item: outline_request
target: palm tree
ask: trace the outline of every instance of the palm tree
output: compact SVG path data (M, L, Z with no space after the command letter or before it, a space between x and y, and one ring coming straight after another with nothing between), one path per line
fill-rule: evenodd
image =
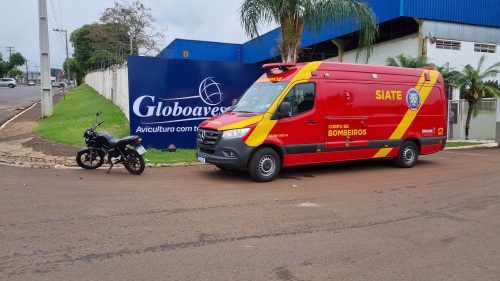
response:
M420 56L416 57L408 56L401 54L394 57L390 57L386 59L386 65L389 66L399 67L416 68L431 67L436 66L430 62L426 56Z
M454 79L459 72L454 68L450 68L449 66L445 65L441 66L438 66L436 67L437 71L441 73L442 76L445 83L445 86L454 86L455 84Z
M446 88L451 90L454 84L454 78L457 72L454 68L450 68L446 65L441 66L437 66L429 61L429 59L425 56L418 56L416 57L408 56L401 54L394 57L390 57L386 59L386 65L390 66L399 67L415 68L434 67L440 72L443 78L444 82Z
M477 113L476 108L477 102L481 100L481 98L488 96L500 96L500 88L495 84L485 80L490 77L494 77L500 73L500 62L494 64L483 71L483 66L486 56L483 55L480 59L476 68L475 68L469 64L465 66L461 72L456 73L453 78L455 87L460 88L465 98L469 105L467 115L465 130L466 139L468 139L469 134L471 115Z
M285 62L296 62L298 57L298 52L303 32L305 27L309 28L313 31L317 31L326 26L340 25L344 22L353 23L356 27L360 28L359 35L359 49L365 49L367 52L367 61L371 53L371 48L378 34L378 29L375 16L371 8L366 4L359 0L244 0L240 9L240 20L248 36L252 38L258 37L259 25L263 23L271 24L276 23L280 25L281 29L281 34L280 47L282 60Z

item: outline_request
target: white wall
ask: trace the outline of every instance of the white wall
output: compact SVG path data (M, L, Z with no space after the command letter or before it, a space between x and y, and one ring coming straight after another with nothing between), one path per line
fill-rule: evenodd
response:
M499 110L500 104L500 98L498 98L497 101L497 108L496 121L499 122L500 122L500 108ZM500 142L500 139L498 139L499 140Z
M461 71L465 65L469 64L476 68L482 55L486 55L486 59L483 65L483 70L500 61L500 45L497 44L496 53L482 53L473 51L475 42L460 41L461 43L461 50L455 50L437 49L435 44L431 44L428 40L427 45L427 52L429 60L437 65L444 65L449 62L449 67L459 71ZM459 92L457 88L453 93L453 99L459 99ZM497 122L500 122L500 110L497 110ZM495 77L490 78L492 79L500 80L500 74ZM497 102L497 108L500 104L500 98Z
M128 78L128 66L121 66L119 67L114 67L110 69L88 73L85 78L85 82L96 91L119 107L128 119L130 120L129 115L129 101Z
M449 62L449 66L457 70L461 70L465 65L470 64L473 66L477 66L479 60L482 55L484 55L487 57L483 67L485 69L495 63L500 62L500 46L497 45L496 53L482 53L474 51L474 46L475 42L469 42L461 41L461 50L453 50L437 49L436 44L432 44L427 40L427 55L431 62L437 65L444 65Z
M418 53L418 38L417 34L408 36L389 41L374 45L373 52L370 57L368 64L385 65L387 57L393 57L400 54L410 55L408 56L416 57ZM343 58L343 62L350 63L356 63L356 57L357 51L355 50L344 53ZM365 63L366 56L365 52L361 52L357 63ZM338 62L338 57L334 57L325 61L331 61Z

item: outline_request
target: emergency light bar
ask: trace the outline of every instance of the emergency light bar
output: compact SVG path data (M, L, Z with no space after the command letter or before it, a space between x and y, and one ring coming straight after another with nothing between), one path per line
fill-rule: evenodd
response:
M274 75L283 73L287 72L290 68L294 67L297 65L294 63L272 63L268 64L264 64L261 69L269 75ZM279 70L280 72L278 73L274 72L274 70Z

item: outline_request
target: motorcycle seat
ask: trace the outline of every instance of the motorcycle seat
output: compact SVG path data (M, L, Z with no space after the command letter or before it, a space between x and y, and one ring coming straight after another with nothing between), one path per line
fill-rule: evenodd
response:
M113 147L115 147L130 143L134 139L138 136L128 136L126 137L121 139L117 139L113 137L109 139L108 138L109 144Z

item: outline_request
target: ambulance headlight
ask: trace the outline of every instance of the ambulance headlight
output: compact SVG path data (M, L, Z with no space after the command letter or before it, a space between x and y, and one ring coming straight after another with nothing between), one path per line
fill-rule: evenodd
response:
M239 129L236 129L223 131L223 133L222 137L225 138L240 138L244 136L249 132L250 128L243 128Z

